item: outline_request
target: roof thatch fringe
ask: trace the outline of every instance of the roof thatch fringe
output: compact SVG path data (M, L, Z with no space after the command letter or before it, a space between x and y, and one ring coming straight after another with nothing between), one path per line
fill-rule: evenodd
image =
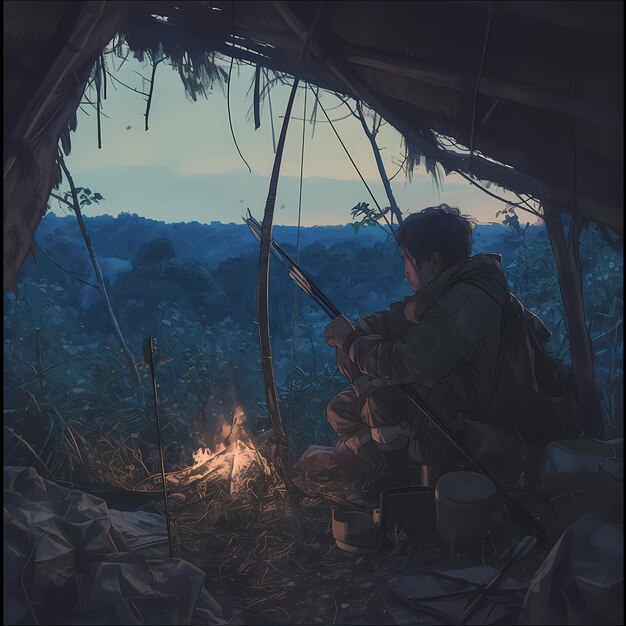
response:
M77 116L76 111L72 111L65 127L61 133L60 139L63 150L65 156L69 156L71 149L71 144L70 133L76 131L77 127Z
M438 191L441 191L441 173L438 161L430 156L424 154L419 148L402 134L402 142L404 149L406 158L404 167L406 176L409 182L412 180L413 171L423 160L426 172L432 176L433 182ZM431 145L433 149L434 154L439 146L435 134L430 129L416 128L416 132L422 137L427 144Z
M153 33L137 28L128 30L119 36L114 47L115 54L124 59L124 43L131 51L135 59L142 63L163 57L168 58L172 65L178 72L184 87L186 96L195 102L200 94L207 98L216 81L222 88L228 80L228 74L224 68L217 65L216 61L220 58L214 51L207 49L206 44L186 33L183 41L181 37L179 31L161 32L157 38Z

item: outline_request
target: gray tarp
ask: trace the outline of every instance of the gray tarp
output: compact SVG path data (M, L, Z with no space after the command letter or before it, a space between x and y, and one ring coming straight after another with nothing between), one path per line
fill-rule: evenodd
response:
M162 516L144 512L123 512L110 510L103 500L80 491L67 489L41 478L33 468L4 466L4 624L57 623L78 624L225 624L219 606L203 586L205 574L193 565L180 559L167 558L168 548L166 524Z
M558 494L595 485L599 463L606 458L623 458L623 437L607 441L585 438L557 441L550 443L544 450L540 459L541 487L551 493Z
M623 526L606 522L596 512L591 511L567 529L555 545L531 581L525 603L526 612L523 624L624 624L623 589Z
M387 611L396 624L403 626L418 624L429 624L434 625L455 624L464 611L466 601L484 585L494 578L499 570L488 566L477 566L464 569L436 572L427 572L393 579L388 583L391 593L387 599ZM473 616L468 619L467 624L516 624L521 612L526 586L505 575L494 589L488 593Z

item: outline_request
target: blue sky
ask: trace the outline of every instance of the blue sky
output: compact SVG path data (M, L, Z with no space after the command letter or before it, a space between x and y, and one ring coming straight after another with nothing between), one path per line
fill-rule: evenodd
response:
M78 129L72 136L72 151L66 161L76 184L100 192L106 199L97 207L88 207L88 215L112 214L127 211L162 221L239 222L247 207L261 219L274 158L268 101L263 102L260 127L256 132L251 118L253 67L233 68L230 98L233 126L241 150L252 170L250 174L237 153L229 129L225 91L217 84L207 99L200 97L196 103L187 99L178 73L163 63L157 70L148 131L144 131L145 98L108 79L108 99L103 102L102 149L97 148L96 111L86 104L78 111ZM302 213L302 225L350 223L350 209L358 202L372 200L320 111L315 127L306 123ZM435 190L430 176L420 165L409 184L402 171L392 182L395 197L405 213L443 202L454 205L483 222L496 221L495 212L505 205L476 189L455 173L443 179L442 191ZM295 102L282 165L274 223L290 225L297 223L304 92L302 88ZM350 116L335 125L381 206L388 205L371 149L358 120ZM379 143L389 176L396 172L402 158L401 137L388 125L380 130ZM119 71L113 69L110 55L106 60L117 78L139 90L148 90L140 75L149 76L150 68L129 57ZM275 134L278 138L290 88L282 85L271 90ZM327 92L321 98L326 108L339 107L328 113L338 119L349 113L335 96ZM307 118L312 108L312 92L307 93ZM50 206L58 214L64 213L53 199ZM114 58L115 69L122 60Z

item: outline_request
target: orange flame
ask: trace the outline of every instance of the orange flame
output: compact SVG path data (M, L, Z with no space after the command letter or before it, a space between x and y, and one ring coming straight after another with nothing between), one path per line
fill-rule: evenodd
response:
M209 462L217 456L232 446L236 442L242 439L247 440L243 426L245 421L245 415L241 405L236 405L230 425L221 415L221 425L218 430L218 434L213 437L216 445L213 450L209 447L201 447L192 454L194 462L194 468Z

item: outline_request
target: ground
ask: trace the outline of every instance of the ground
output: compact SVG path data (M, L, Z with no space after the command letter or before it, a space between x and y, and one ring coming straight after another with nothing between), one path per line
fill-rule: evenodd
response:
M506 519L471 549L461 552L442 542L434 530L414 530L397 527L386 536L380 552L377 556L356 556L337 549L332 536L330 515L333 503L348 509L359 508L347 498L356 491L354 478L338 475L336 469L310 474L297 484L305 486L309 496L300 492L300 519L303 532L299 533L286 497L286 492L271 463L271 451L267 444L257 447L246 437L239 441L213 455L209 454L194 467L168 476L170 513L180 533L180 555L207 573L207 587L220 603L229 623L260 624L345 624L386 623L384 604L388 581L395 576L415 574L418 569L454 569L476 565L497 565L504 552L522 535ZM528 580L536 570L546 552L537 548L511 569L511 575L521 581ZM540 501L526 496L524 503L540 515L545 525L555 525L556 519ZM158 488L159 478L154 477L143 484L144 489Z

